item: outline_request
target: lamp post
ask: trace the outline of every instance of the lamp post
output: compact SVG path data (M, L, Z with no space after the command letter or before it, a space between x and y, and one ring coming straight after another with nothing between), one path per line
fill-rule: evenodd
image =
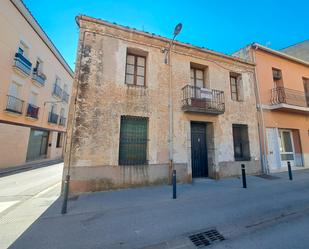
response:
M165 53L165 64L169 64L169 93L168 100L169 120L169 138L168 142L169 146L169 180L171 184L171 179L172 173L174 169L173 158L173 98L172 89L173 91L172 82L172 64L171 62L172 58L172 54L173 44L176 37L180 32L182 28L182 24L180 23L174 28L173 38L170 42L168 48L166 48L162 51Z

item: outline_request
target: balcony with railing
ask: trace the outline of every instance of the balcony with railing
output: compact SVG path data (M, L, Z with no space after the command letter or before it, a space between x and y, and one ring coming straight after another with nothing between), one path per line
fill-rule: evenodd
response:
M62 98L63 101L67 103L69 102L69 94L65 91L63 91Z
M62 89L56 82L54 85L52 94L56 96L57 97L61 98L62 96Z
M282 87L276 87L271 90L271 109L276 110L284 110L309 113L309 96L306 96L304 92L292 89L290 89Z
M224 92L219 90L210 89L202 88L190 85L187 85L182 88L183 97L182 100L182 110L186 112L196 112L208 114L224 114L225 110Z
M32 74L32 80L36 82L37 83L38 83L43 86L44 85L45 85L46 78L45 73L44 75L41 71L40 73L35 67Z
M8 95L7 96L7 100L6 111L18 114L22 114L23 110L24 101L14 96Z
M13 68L18 70L27 75L29 75L31 74L31 70L32 64L23 54L19 53L15 53L14 61L13 66Z
M53 124L57 124L58 122L59 115L55 113L51 112L50 113L49 111L48 122Z
M60 126L65 126L66 122L66 118L62 116L60 116L59 123Z
M39 109L39 107L35 105L29 103L28 106L26 116L29 117L36 119L38 119Z

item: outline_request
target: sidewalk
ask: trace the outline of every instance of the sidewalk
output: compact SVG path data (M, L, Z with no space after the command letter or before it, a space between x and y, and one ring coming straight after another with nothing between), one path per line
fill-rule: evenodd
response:
M54 160L49 159L46 159L42 160L34 161L26 163L25 164L7 168L0 168L0 177L2 177L17 173L19 173L30 170L51 165L56 164L63 162L63 159L52 159Z
M309 248L308 221L304 222L309 216L309 170L294 171L294 181L289 181L287 173L276 174L277 178L269 179L253 176L247 178L248 189L241 189L241 181L238 177L216 181L208 179L198 180L193 184L182 184L177 186L178 194L176 201L172 199L172 186L151 187L85 194L70 200L67 215L60 215L61 199L59 199L16 240L11 248L58 248L98 248L102 249L127 248L163 248L196 248L188 238L190 234L215 228L224 236L225 240L214 245L210 248L282 248ZM288 227L291 221L298 225L297 221L302 221L302 233L296 230L294 234L287 230L288 236L283 236L283 228L275 243L269 243L267 239L260 241L261 233L273 228ZM257 239L250 239L251 234L255 234ZM237 244L243 238L242 247ZM249 239L244 239L246 235Z

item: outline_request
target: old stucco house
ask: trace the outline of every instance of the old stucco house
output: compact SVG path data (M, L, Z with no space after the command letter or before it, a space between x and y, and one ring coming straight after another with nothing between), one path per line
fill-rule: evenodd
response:
M75 99L70 106L71 120L68 135L67 153L65 161L64 177L68 172L71 176L70 192L74 193L152 184L168 183L171 170L171 166L177 170L177 177L180 182L188 182L197 177L209 177L217 179L223 177L239 175L241 163L245 163L248 173L254 174L261 171L260 160L258 127L254 89L254 64L244 60L176 41L170 48L171 40L156 35L85 16L78 16L77 20L80 30L73 95Z

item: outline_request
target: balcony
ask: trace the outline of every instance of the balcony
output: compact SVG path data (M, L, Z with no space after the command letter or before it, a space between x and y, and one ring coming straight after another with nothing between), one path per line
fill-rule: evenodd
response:
M45 85L46 77L43 73L38 72L36 68L35 70L34 68L32 76L32 80L36 82L37 83L38 83L42 86L44 86Z
M38 119L39 107L38 107L34 105L29 103L28 106L26 116L29 117L36 119Z
M185 112L195 112L209 114L214 114L216 115L225 113L224 91L202 88L190 85L187 85L182 88L183 97L182 102L182 110Z
M306 96L304 92L286 88L282 87L276 87L278 88L273 88L271 91L271 105L270 109L273 110L289 111L294 112L305 113L309 113L309 96Z
M15 113L18 114L22 114L23 110L24 101L16 97L9 95L7 95L7 105L5 110L9 112Z
M65 91L63 91L62 100L66 102L67 104L69 101L69 94Z
M14 68L26 75L28 76L32 73L31 72L32 63L27 59L20 53L16 53L14 58L14 62L13 67Z
M62 96L62 88L56 83L55 82L52 94L59 98L63 97Z
M57 124L58 122L59 115L52 112L49 112L48 121L48 122L53 124Z
M60 126L65 126L66 122L66 118L62 116L60 116L59 123Z

